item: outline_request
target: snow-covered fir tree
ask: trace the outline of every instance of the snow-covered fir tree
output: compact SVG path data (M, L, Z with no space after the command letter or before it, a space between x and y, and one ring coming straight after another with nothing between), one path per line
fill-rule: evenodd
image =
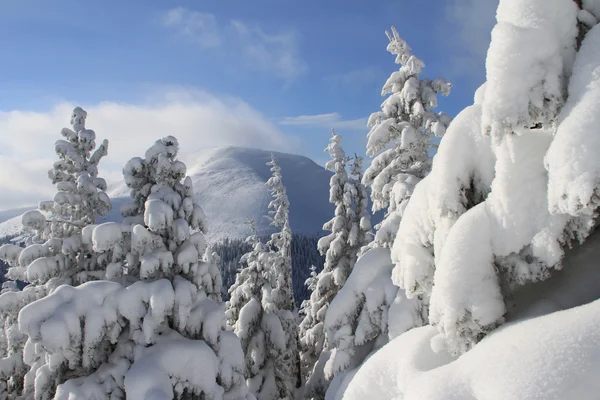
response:
M274 288L270 295L274 303L277 307L280 320L285 333L285 346L282 356L275 360L275 367L286 380L285 384L287 388L287 393L280 392L283 398L293 398L302 385L299 336L297 320L298 314L293 291L291 250L292 242L292 233L289 223L289 201L283 181L281 170L274 155L271 153L271 161L266 164L270 167L272 175L266 183L271 189L273 199L269 204L269 218L271 224L279 230L272 234L268 243L271 253L271 268L274 274Z
M246 360L246 368L250 391L260 400L295 398L302 381L301 377L298 339L297 312L293 296L291 258L291 231L289 225L289 202L283 185L280 167L272 155L272 159L268 164L271 168L272 176L267 182L274 199L269 203L269 219L279 230L271 235L271 239L264 245L255 234L247 238L253 249L241 258L244 266L237 276L236 281L230 290L230 298L227 309L227 315L229 323L241 340Z
M354 209L354 219L349 234L349 242L352 247L358 249L360 255L363 250L367 250L366 246L372 242L374 237L372 232L371 217L368 208L368 193L366 188L362 181L363 177L363 166L364 159L355 154L350 168L349 181L345 188L346 195L351 196Z
M367 122L371 129L368 135L367 155L373 159L363 178L363 182L370 187L374 211L387 208L385 219L377 229L374 246L391 247L395 237L403 211L417 183L426 176L431 167L431 151L435 148L434 137L442 137L451 119L446 113L434 113L433 109L437 107L437 94L448 95L452 85L443 78L433 80L419 77L425 65L423 61L414 55L410 47L398 34L393 26L392 33L386 32L390 42L387 47L388 52L396 56L396 63L401 64L401 68L389 77L382 90L382 96L390 94L381 106L381 111L373 113Z
M40 202L41 211L29 211L22 216L22 223L25 228L28 246L24 248L13 244L5 244L0 249L0 258L11 266L7 274L8 279L25 281L31 283L23 291L8 290L0 296L0 313L4 321L4 333L0 337L4 344L0 362L0 379L7 382L7 386L0 395L12 397L29 394L34 376L35 365L28 375L26 383L24 379L29 366L23 362L23 351L27 338L17 325L17 314L23 306L48 294L61 284L78 285L87 281L104 278L104 272L99 268L91 248L83 243L83 231L95 222L97 216L104 216L111 209L111 203L105 192L106 182L98 176L98 163L107 153L108 143L105 139L96 149L96 136L94 130L86 129L85 122L88 114L81 107L76 107L71 114L71 129L65 128L60 132L65 139L56 141L55 151L59 159L47 174L57 190L53 200ZM42 353L28 356L30 365L43 357L43 350L39 349Z
M213 258L203 259L206 250L204 212L194 200L194 189L184 164L177 159L179 145L174 137L169 136L157 141L146 153L144 158L132 158L124 168L125 181L131 191L134 206L125 206L122 210L133 224L109 222L95 227L90 235L84 235L84 243L92 245L94 251L107 258L107 269L116 281L89 282L78 287L62 286L46 297L23 308L19 316L19 328L29 336L32 348L45 348L46 356L35 365L34 399L111 398L155 398L198 399L211 398L245 399L247 395L244 373L243 355L239 340L234 333L225 331L225 315L222 305L215 301L220 295L220 277Z
M323 373L324 365L329 356L324 321L329 305L346 281L356 261L360 247L366 244L370 227L369 219L363 211L365 198L359 198L365 194L364 186L355 180L359 176L348 177L346 166L349 160L342 147L342 137L333 131L328 147L324 150L333 158L325 166L334 173L330 180L330 193L329 200L335 207L335 216L324 225L323 229L332 232L319 240L318 249L325 257L324 269L319 273L308 303L304 308L306 314L300 325L302 351L301 356L305 377L307 377L306 390L306 397L323 399L329 382ZM352 172L360 174L356 166ZM360 208L358 217L355 206Z
M226 313L229 325L240 338L245 356L245 365L249 390L259 400L267 400L281 398L280 393L289 391L285 381L286 377L282 377L275 368L275 358L282 357L285 346L285 333L277 314L278 310L270 297L270 293L273 289L273 283L269 252L266 245L253 234L246 241L252 245L252 250L241 258L243 268L239 271L234 284L230 289L230 299L227 304L227 309Z
M592 133L597 131L599 43L598 9L593 2L565 0L531 1L502 0L500 4L486 63L488 81L478 90L474 105L463 110L452 124L449 134L442 142L431 173L417 188L406 210L393 251L394 281L412 298L431 298L428 321L440 331L433 340L434 348L455 353L465 352L507 319L514 318L508 303L519 287L546 279L562 268L566 249L573 240L583 241L596 225L599 165L595 155L598 145Z

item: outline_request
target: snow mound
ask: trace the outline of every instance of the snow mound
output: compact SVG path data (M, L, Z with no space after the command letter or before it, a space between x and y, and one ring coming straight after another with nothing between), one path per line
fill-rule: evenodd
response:
M273 230L266 218L270 198L269 188L265 184L271 174L266 164L270 159L271 151L238 147L217 147L202 150L194 153L180 154L180 158L188 167L187 174L191 177L195 190L195 201L201 205L207 216L207 239L212 242L227 238L246 238L251 231L245 222L249 219L255 220L258 235L272 234ZM280 166L290 202L290 224L293 232L308 234L323 234L322 225L333 213L333 206L328 202L329 180L332 174L308 158L298 155L274 152ZM123 181L110 186L107 191L113 203L112 210L98 222L121 221L119 210L121 205L129 202L129 190ZM10 210L0 213L0 238L19 234L22 230L20 215L24 210L14 215ZM19 215L9 220L1 218L6 212L8 216Z
M398 337L382 348L363 364L344 392L338 392L335 398L348 400L368 398L406 400L440 400L450 398L460 400L524 400L533 399L556 400L570 399L587 400L596 399L600 384L596 376L600 363L600 332L597 327L600 322L600 299L586 305L515 323L507 324L488 336L467 353L456 359L444 352L437 354L431 350L430 341L437 333L435 328L428 326L414 329Z

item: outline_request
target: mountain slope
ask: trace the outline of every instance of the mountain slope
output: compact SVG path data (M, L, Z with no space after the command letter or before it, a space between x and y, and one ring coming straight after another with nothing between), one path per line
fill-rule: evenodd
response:
M188 167L187 173L193 180L196 199L207 215L208 233L208 240L215 241L225 238L244 238L251 232L246 222L249 218L255 220L257 232L262 235L273 232L266 217L271 196L265 183L270 176L269 168L266 164L270 159L271 152L262 150L237 147L218 147L187 154L181 154L180 158ZM322 224L333 216L333 206L328 202L329 182L331 174L308 158L298 155L274 152L280 166L290 202L290 226L295 233L314 234L322 234ZM129 191L122 181L110 186L108 192L113 202L113 210L101 221L116 221L120 220L119 207L129 201ZM17 216L0 224L0 237L17 234L21 230L20 217Z

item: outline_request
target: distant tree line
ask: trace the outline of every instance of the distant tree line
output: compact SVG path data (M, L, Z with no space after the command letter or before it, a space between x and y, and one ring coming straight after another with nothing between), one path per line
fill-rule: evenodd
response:
M292 278L295 301L298 306L309 297L310 293L304 283L310 274L310 269L311 265L315 265L317 273L322 269L324 261L324 257L320 255L317 248L318 236L312 235L293 234L291 245L292 271ZM229 299L228 290L235 281L236 274L240 267L240 258L251 250L252 246L243 239L230 239L228 238L212 246L213 250L218 254L221 259L221 271L223 283L222 295L224 300ZM265 237L260 239L265 243L269 237Z

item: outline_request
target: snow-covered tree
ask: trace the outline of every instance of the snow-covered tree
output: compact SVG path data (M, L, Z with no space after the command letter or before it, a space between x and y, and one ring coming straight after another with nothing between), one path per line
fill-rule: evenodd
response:
M315 265L311 265L310 270L309 277L305 280L304 284L311 294L316 288L318 280L318 274L316 271L317 269ZM299 315L303 318L309 315L310 303L310 298L303 300L299 311ZM302 324L300 333L302 338Z
M365 246L372 242L373 237L370 214L368 210L368 193L366 188L362 181L363 177L363 166L364 158L355 155L350 168L349 180L345 192L352 198L352 202L354 209L354 219L349 234L349 242L351 246L358 249L360 254Z
M443 79L432 80L419 77L425 64L413 54L409 46L392 27L392 34L386 32L390 41L387 50L396 56L396 63L401 64L401 68L390 76L382 91L382 95L391 94L382 104L382 111L373 113L369 119L371 130L368 135L367 156L374 157L361 182L371 188L372 211L386 209L385 219L377 228L374 240L359 252L361 257L346 284L331 303L336 305L328 310L325 316L323 328L327 336L331 352L323 369L324 376L331 382L330 387L337 387L344 378L345 374L362 363L368 355L387 342L389 338L419 324L416 314L416 301L408 300L391 281L392 263L390 257L390 248L394 241L399 224L416 184L428 174L432 164L431 153L437 148L436 141L443 135L451 120L448 115L432 111L437 107L437 94L448 95L451 87L450 83ZM355 220L358 224L353 229L362 231L356 241L360 248L370 236L370 222L366 217L365 187L357 187L351 190L355 197ZM360 177L361 160L356 159L351 176Z
M23 361L23 350L27 338L16 325L18 312L25 305L44 296L62 284L78 285L87 281L104 278L104 272L99 268L91 248L83 242L84 230L96 221L97 216L103 216L110 210L111 204L105 192L106 182L98 176L98 163L107 153L108 143L105 139L97 149L95 132L85 127L87 112L76 106L71 116L72 129L65 128L60 132L65 139L56 141L55 151L59 159L47 174L58 190L53 200L40 202L41 211L28 211L21 217L24 228L28 231L26 235L28 246L24 249L13 244L5 244L0 249L0 258L11 266L7 274L8 279L26 281L31 283L24 291L8 290L0 296L0 313L4 320L4 332L1 336L6 351L1 353L0 379L7 379L8 387L0 395L19 396L23 388L25 374L29 368Z
M245 365L249 389L259 400L268 400L282 397L291 390L286 384L285 378L280 375L275 366L275 359L283 356L285 345L285 331L277 314L278 310L270 295L273 289L273 281L270 260L270 255L266 245L259 240L255 234L246 239L252 246L252 250L241 258L241 262L244 267L239 271L234 284L230 289L230 300L227 304L227 316L229 325L240 338L245 356Z
M295 306L292 286L291 249L291 231L289 225L289 203L283 183L280 169L273 155L269 164L273 176L266 182L271 189L273 199L269 205L269 218L278 231L272 234L270 240L264 245L254 233L247 239L252 245L252 250L241 258L245 267L238 273L235 284L230 288L230 299L227 310L229 324L241 339L246 359L246 368L250 391L260 400L295 398L297 390L301 387L300 362L298 340L297 311Z
M452 85L444 79L440 78L433 80L419 77L425 65L422 60L412 54L411 48L398 34L393 26L392 33L386 32L390 42L387 47L388 51L396 56L396 63L401 64L401 68L389 77L382 90L382 95L391 94L382 104L381 111L373 113L367 122L371 129L368 135L367 155L373 159L363 178L364 185L370 186L374 212L387 208L385 219L377 229L374 246L391 247L395 237L403 211L417 183L426 176L431 167L431 152L436 146L433 139L441 137L452 119L446 114L433 112L437 105L437 94L448 95Z
M323 367L328 358L328 342L324 326L325 317L330 303L345 283L356 261L360 247L366 244L369 238L370 222L365 212L366 204L365 189L360 180L360 160L356 160L353 169L353 177L349 178L346 169L348 161L342 146L342 137L333 131L328 147L324 150L333 158L325 164L327 169L335 172L330 181L330 195L329 200L335 207L335 216L324 225L323 229L332 232L319 240L318 249L325 257L324 268L318 275L308 303L305 308L306 315L300 325L302 351L301 356L305 376L307 377L306 392L307 397L319 399L324 398L328 383L327 379L323 374Z
M174 137L169 136L157 141L146 153L144 158L131 159L124 168L125 179L135 204L123 208L125 216L142 216L128 219L135 224L109 222L96 226L90 236L94 251L107 256L108 269L117 281L89 282L78 287L62 286L45 298L26 306L19 314L19 328L30 337L31 351L43 348L46 356L37 362L33 388L35 399L109 398L154 398L196 399L215 398L245 399L248 391L244 379L243 355L239 340L233 333L225 330L225 315L222 305L215 301L220 295L220 277L211 252L206 260L202 258L206 250L204 214L194 199L194 190L184 164L177 160L179 145Z
M597 214L600 166L594 154L600 149L593 133L597 131L598 79L599 10L593 2L566 0L501 0L497 14L498 22L494 29L486 63L487 83L477 92L475 103L460 113L442 142L431 173L417 188L405 212L393 251L394 282L405 290L408 297L430 299L429 309L424 308L424 318L441 332L433 341L434 347L456 353L465 352L512 314L505 302L518 287L548 278L561 268L565 250L573 239L583 241L594 228Z

